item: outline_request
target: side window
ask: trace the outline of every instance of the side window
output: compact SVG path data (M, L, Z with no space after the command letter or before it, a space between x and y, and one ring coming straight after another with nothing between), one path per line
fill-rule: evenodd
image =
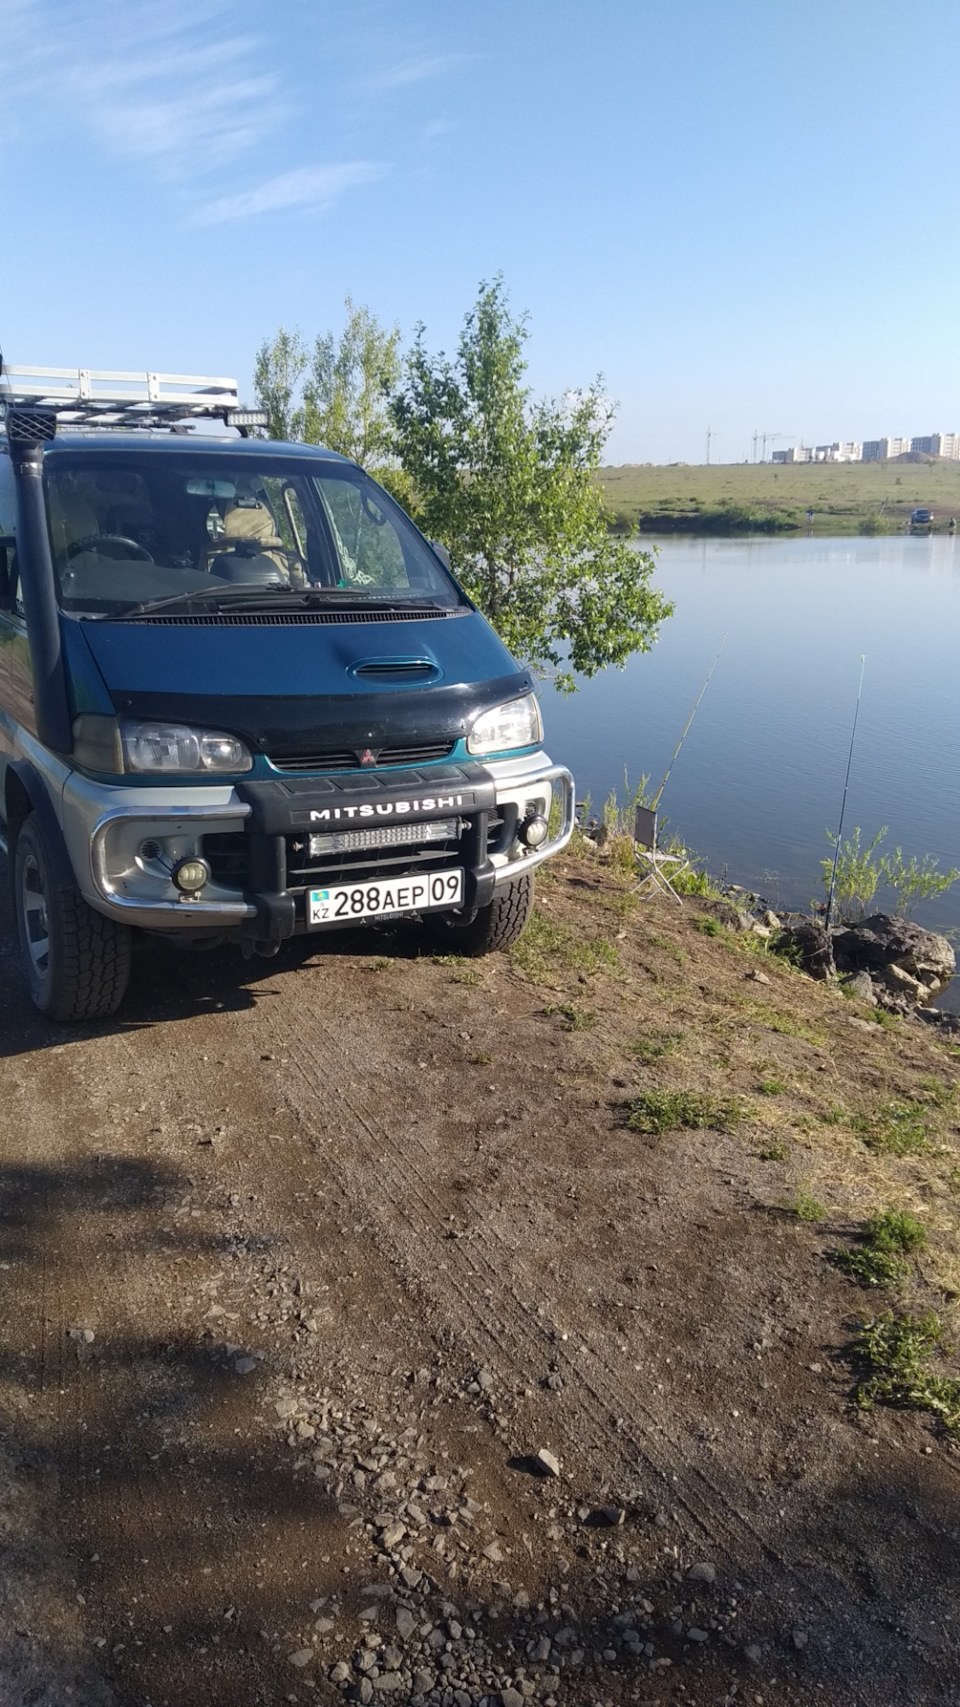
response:
M319 478L317 482L331 521L342 566L342 583L396 588L409 586L407 569L399 537L388 515L377 503L375 494L350 481Z
M16 610L22 613L22 605L19 598L16 543L16 493L14 475L8 455L0 452L0 569L5 571L3 578Z

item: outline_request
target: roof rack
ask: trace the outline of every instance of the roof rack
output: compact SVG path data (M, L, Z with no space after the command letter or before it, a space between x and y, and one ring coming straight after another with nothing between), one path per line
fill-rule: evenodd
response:
M267 424L265 414L240 408L236 379L188 375L40 367L0 365L0 399L4 412L23 407L53 413L58 425L125 428L167 426L188 419L218 418L241 429Z

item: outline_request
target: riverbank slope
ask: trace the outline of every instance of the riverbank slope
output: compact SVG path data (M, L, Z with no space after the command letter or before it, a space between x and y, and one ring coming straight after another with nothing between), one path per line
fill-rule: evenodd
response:
M348 1699L518 1707L737 1702L919 1707L954 1698L960 1683L955 1516L958 1454L929 1410L855 1407L860 1324L888 1306L956 1312L959 1060L948 1038L860 1007L775 958L759 937L730 933L708 901L640 900L608 856L583 851L542 872L535 920L512 952L473 962L431 953L413 927L312 941L269 963L143 948L126 1013L116 1022L53 1031L30 1014L2 915L4 1096L0 1101L3 1359L0 1696L13 1707L48 1696L81 1707L225 1707ZM865 1218L888 1207L916 1216L927 1234L890 1291L859 1287L831 1257L858 1248Z

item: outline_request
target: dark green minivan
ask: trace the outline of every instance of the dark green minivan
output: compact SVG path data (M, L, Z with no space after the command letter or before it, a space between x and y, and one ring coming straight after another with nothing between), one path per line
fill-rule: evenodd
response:
M0 381L0 810L23 966L33 1003L55 1020L111 1014L126 991L134 930L196 948L233 941L246 953L273 954L291 936L415 916L467 953L505 946L521 932L530 910L534 867L566 843L573 827L573 778L545 755L536 686L458 585L440 548L429 543L388 495L356 465L322 449L261 439L229 380L4 367Z

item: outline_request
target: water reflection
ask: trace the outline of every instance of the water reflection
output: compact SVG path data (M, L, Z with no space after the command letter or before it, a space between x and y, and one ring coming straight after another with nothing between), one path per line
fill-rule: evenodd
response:
M645 771L658 783L725 633L724 652L664 793L661 811L713 869L764 892L775 904L805 907L820 890L820 861L829 852L825 830L837 823L862 653L867 658L845 826L860 825L867 837L886 824L886 847L937 857L942 868L960 864L960 705L956 677L960 621L960 548L955 537L883 537L660 541L657 581L677 607L653 652L588 682L570 699L545 689L544 710L551 756L573 767L580 797L589 792L595 807L613 787L623 791L625 766L632 785ZM946 896L918 910L917 917L934 928L960 927L960 884Z

